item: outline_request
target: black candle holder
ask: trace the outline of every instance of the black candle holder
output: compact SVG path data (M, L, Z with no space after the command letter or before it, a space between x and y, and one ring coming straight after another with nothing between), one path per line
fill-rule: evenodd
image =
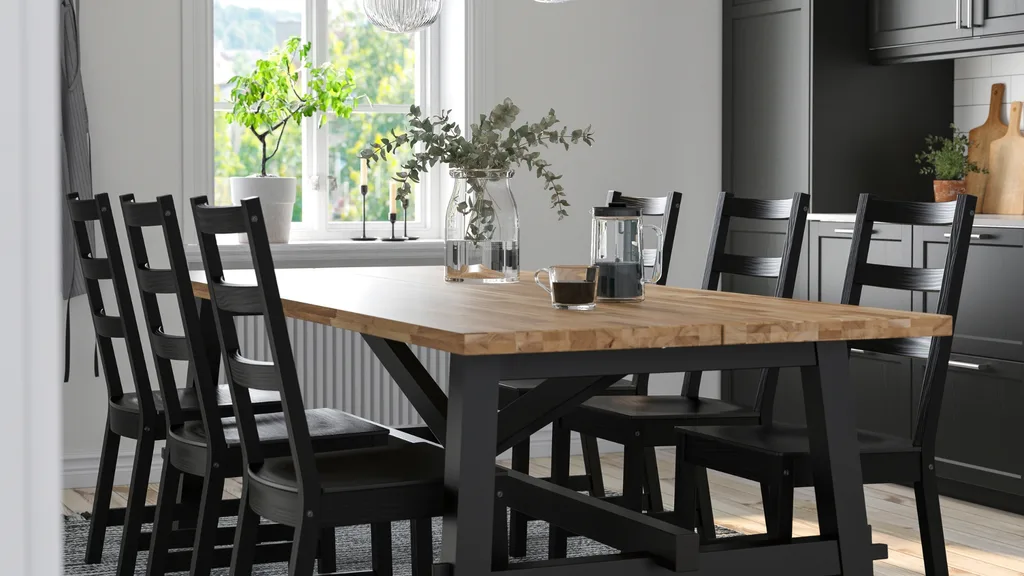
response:
M397 221L397 214L393 212L389 214L389 220L391 224L392 230L392 234L390 238L383 238L382 241L389 242L403 242L407 239L403 237L395 237L395 225Z
M353 238L354 241L374 241L378 238L372 237L368 237L366 233L366 197L368 193L368 186L364 184L360 186L360 191L362 198L362 237Z
M409 236L408 231L408 210L409 202L408 198L403 198L402 202L403 212L403 235L406 240L418 240L418 237L413 237Z

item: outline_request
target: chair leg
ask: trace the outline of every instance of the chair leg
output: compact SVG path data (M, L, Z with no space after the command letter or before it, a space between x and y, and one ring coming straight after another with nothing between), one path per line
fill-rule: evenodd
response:
M570 430L562 425L560 419L552 425L551 470L551 481L557 485L566 486L569 480L570 468ZM566 558L568 533L552 523L549 528L549 559Z
M623 480L623 505L627 508L638 512L642 512L644 496L643 489L645 475L644 454L644 447L640 444L625 444L624 451Z
M492 535L492 570L497 571L503 571L508 567L509 561L508 549L509 550L507 517L507 508L500 499L495 498L495 505Z
M392 576L393 572L392 543L392 537L391 524L387 522L375 523L371 525L372 569L374 576Z
M289 568L289 576L312 576L316 557L317 546L320 536L320 528L315 519L303 518L295 529ZM236 576L243 576L239 572Z
M528 529L526 516L512 509L510 513L509 555L513 557L526 557L527 530ZM525 474L529 474L530 452L530 442L527 440L515 445L512 450L512 470Z
M318 546L318 553L317 572L320 574L331 574L337 572L336 532L334 527L330 527L322 529Z
M766 526L768 535L773 539L783 542L789 542L792 538L793 510L794 487L792 481L792 474L787 470L781 478L782 482L775 484L761 484L762 496L764 504Z
M411 572L412 576L431 576L433 563L432 518L426 518L410 520L411 560L412 568Z
M101 452L88 538L86 548L85 563L92 564L101 562L103 548L106 532L108 515L113 486L120 436L110 430L108 421L103 440Z
M644 487L646 495L645 500L645 507L648 512L664 512L664 507L663 498L661 493L660 474L658 468L656 450L652 447L644 448L644 479L645 485Z
M681 438L677 444L675 474L674 507L674 522L681 527L691 530L695 530L697 525L698 508L697 489L697 467L689 463L685 457L685 439Z
M128 498L117 570L118 576L134 576L145 507L155 442L152 432L142 434L137 441L134 463Z
M166 559L170 544L170 537L172 533L178 488L180 483L181 473L171 464L169 459L164 459L158 499L150 545L147 572L147 576L163 576L165 572Z
M197 517L195 538L193 548L190 576L208 576L212 569L216 535L218 526L220 505L223 498L223 489L225 479L218 469L210 467L204 479L203 489Z
M260 519L257 513L250 508L248 500L248 480L244 478L237 525L231 562L230 575L235 576L246 576L252 573ZM293 553L295 544L293 542Z
M914 483L915 496L918 514L926 576L948 576L949 571L947 562L938 492L934 472L926 470L920 482Z
M707 473L707 469L703 467L695 467L695 486L697 503L696 508L699 521L699 531L702 541L708 542L716 539L716 527L714 521L714 515L708 478Z
M585 470L589 481L589 492L592 497L604 498L606 495L603 476L603 472L597 438L584 434L580 434L584 461Z

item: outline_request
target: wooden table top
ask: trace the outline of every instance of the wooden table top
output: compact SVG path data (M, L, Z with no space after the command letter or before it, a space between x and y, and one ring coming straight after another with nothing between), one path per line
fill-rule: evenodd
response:
M379 268L278 269L278 281L286 316L462 355L476 355L730 345L742 344L858 340L952 335L952 319L947 316L649 285L646 302L625 304L600 303L594 311L582 312L551 309L549 295L531 281L532 272L521 272L521 283L504 285L450 284L443 280L443 267L391 267ZM192 272L194 292L199 297L209 298L204 271ZM253 271L227 271L228 282L254 284Z

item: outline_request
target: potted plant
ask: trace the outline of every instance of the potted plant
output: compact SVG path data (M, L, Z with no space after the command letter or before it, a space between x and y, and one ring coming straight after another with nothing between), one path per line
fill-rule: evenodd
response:
M458 124L450 119L450 110L433 117L424 117L418 107L413 106L409 114L410 130L402 135L393 133L361 151L361 156L371 163L383 159L405 145L416 147L412 157L393 178L400 184L397 194L399 202L405 202L414 184L437 163L447 164L456 185L447 208L445 226L446 280L456 282L503 283L518 281L519 263L519 227L517 206L509 184L516 166L524 166L544 182L544 189L551 193L550 202L560 219L567 216L569 204L559 175L551 170L551 164L542 158L540 149L554 145L566 148L582 142L592 147L594 139L591 128L571 130L557 127L559 122L554 109L537 122L514 126L521 110L507 97L487 115L481 115L479 122L471 125L468 137Z
M916 156L916 162L922 166L921 174L934 176L934 197L936 202L954 201L958 194L966 194L966 185L965 178L968 173L988 173L988 171L980 168L976 163L968 160L968 148L973 145L966 134L960 131L955 124L950 124L953 134L952 138L948 138L930 135L926 138L927 149Z
M230 97L233 107L227 119L250 130L261 145L261 170L259 174L230 178L232 201L237 205L241 199L255 196L261 199L269 240L275 243L287 243L290 235L292 213L296 197L296 179L268 174L268 163L279 151L283 135L289 124L320 113L320 125L326 121L326 112L348 119L353 109L348 103L354 87L351 70L338 71L329 62L315 67L310 56L311 43L302 43L299 37L292 37L283 46L272 51L267 57L256 61L254 70L249 74L232 78ZM299 79L304 71L305 82Z

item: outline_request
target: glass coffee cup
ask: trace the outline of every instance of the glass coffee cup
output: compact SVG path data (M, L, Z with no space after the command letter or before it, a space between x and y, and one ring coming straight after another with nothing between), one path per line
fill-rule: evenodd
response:
M535 272L535 282L551 295L552 308L581 311L594 310L597 300L597 288L599 269L595 266L553 266ZM548 283L541 282L541 273L548 273Z

